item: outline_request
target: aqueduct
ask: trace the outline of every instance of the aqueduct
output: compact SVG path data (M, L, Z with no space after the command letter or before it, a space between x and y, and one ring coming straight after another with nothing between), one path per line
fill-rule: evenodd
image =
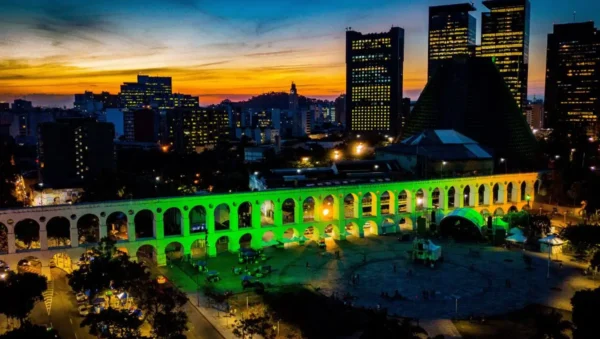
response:
M539 186L538 173L521 173L516 174L395 182L381 180L359 185L318 186L305 188L268 190L264 191L94 203L0 210L0 247L0 259L14 266L22 257L31 256L38 258L46 267L52 258L65 262L78 260L84 248L92 245L105 235L117 241L117 247L133 256L150 256L160 265L164 265L168 257L186 255L196 256L207 255L212 257L224 252L236 252L243 247L259 248L279 243L316 240L326 236L340 241L349 236L376 235L401 231L413 231L419 217L440 219L455 209L468 207L484 215L502 215L512 210L521 210L530 206Z

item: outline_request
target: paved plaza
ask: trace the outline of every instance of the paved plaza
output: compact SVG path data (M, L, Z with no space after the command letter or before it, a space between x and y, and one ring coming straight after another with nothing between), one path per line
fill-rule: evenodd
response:
M391 314L422 319L446 319L450 318L500 314L519 309L528 304L536 303L569 310L571 297L577 289L597 287L598 283L582 275L583 264L573 262L568 256L553 257L550 267L550 276L548 280L548 258L540 253L527 252L517 249L510 250L474 244L436 243L442 246L444 262L433 268L409 261L409 252L412 248L412 243L400 242L393 236L358 238L350 237L345 241L334 241L328 238L326 250L318 248L313 241L301 246L290 246L285 249L266 248L268 260L257 265L249 265L249 269L263 265L271 265L274 270L272 274L259 280L269 286L306 285L317 290L327 296L335 295L342 297L348 293L357 297L353 302L356 307L378 307L387 308ZM223 280L214 285L220 289L242 292L241 277L231 272L233 267L246 267L237 263L237 256L231 253L208 259L209 270L218 270ZM191 279L198 280L202 285L206 284L204 276L196 274L189 265L182 265L183 269ZM392 297L396 290L407 299L394 301L380 297L383 291ZM528 271L522 258L524 253L533 257L533 269ZM352 283L352 276L358 276L357 283ZM425 299L424 290L429 295ZM340 254L339 260L336 251ZM479 255L472 253L478 251Z

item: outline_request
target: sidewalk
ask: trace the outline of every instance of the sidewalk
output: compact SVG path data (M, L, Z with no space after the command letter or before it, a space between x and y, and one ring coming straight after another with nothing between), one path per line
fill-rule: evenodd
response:
M237 318L235 317L225 316L225 313L206 307L208 304L208 299L204 296L202 292L198 292L196 282L176 266L170 267L167 266L163 267L159 267L159 269L163 275L167 277L169 281L176 282L176 286L184 292L185 292L188 297L190 305L194 306L221 335L224 339L233 339L237 338L232 334L231 326ZM198 300L200 304L198 307Z

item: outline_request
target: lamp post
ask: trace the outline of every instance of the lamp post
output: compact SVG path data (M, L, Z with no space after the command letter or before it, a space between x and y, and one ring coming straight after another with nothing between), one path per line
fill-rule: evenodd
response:
M442 161L440 167L440 177L443 178L443 170L444 166L448 163L446 161Z
M503 158L500 158L500 163L504 163L505 167L505 173L507 173L507 159Z

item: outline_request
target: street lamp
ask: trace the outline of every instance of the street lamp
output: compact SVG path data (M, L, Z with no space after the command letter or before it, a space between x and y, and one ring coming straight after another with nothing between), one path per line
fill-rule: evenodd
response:
M440 167L440 174L442 178L443 176L443 170L444 166L448 163L446 161L442 161Z
M500 158L500 163L504 163L505 167L505 173L507 173L507 159L503 158Z

